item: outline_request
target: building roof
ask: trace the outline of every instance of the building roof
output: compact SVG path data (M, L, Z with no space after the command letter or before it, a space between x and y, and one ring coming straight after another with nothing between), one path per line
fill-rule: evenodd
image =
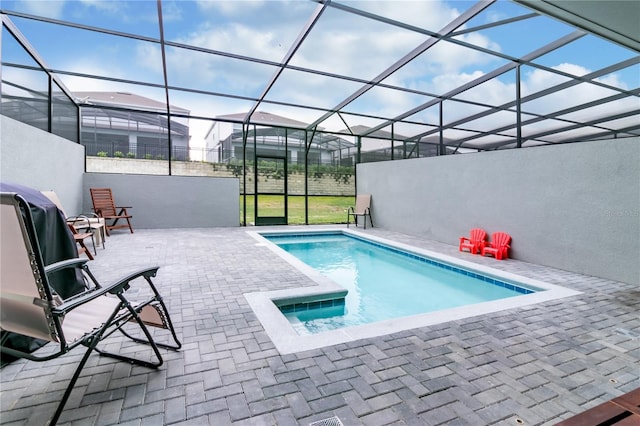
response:
M292 119L278 115L262 111L256 111L251 116L251 123L286 127L299 128L303 129L307 127L308 123ZM223 120L235 121L237 122L244 121L247 115L246 111L245 113L237 113L217 116L216 118Z
M72 93L76 96L78 104L91 105L114 106L162 112L166 112L166 104L146 97L126 92L96 91L75 91ZM172 112L177 113L189 114L189 110L177 106L171 105Z

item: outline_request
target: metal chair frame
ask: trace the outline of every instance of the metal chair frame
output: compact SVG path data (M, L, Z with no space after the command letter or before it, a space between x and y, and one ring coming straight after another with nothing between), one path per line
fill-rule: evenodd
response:
M354 222L356 227L358 226L358 216L362 216L364 223L364 229L366 229L367 216L369 219L372 228L374 226L372 220L370 207L371 199L371 194L361 194L356 197L356 205L348 208L347 225L349 228L351 216L354 218Z
M2 265L3 270L0 296L3 313L0 324L3 331L58 343L59 347L55 352L41 355L5 346L9 333L4 333L0 345L1 352L13 356L35 361L48 361L65 354L80 345L87 348L75 371L49 424L56 424L80 374L90 355L94 350L102 355L150 368L156 369L164 363L159 348L178 350L182 345L178 339L164 302L151 278L156 276L159 267L155 266L135 271L108 285L101 285L86 265L88 259L73 258L44 266L29 204L20 195L13 193L0 193L2 248L12 247L15 252L10 256L3 256ZM149 345L155 357L155 362L99 350L98 344L117 331L138 343ZM86 291L63 300L48 283L47 275L68 268L80 268ZM140 302L132 302L125 295L132 285L132 280L145 279L150 289L151 296ZM155 342L147 325L162 327L169 330L173 341L168 343ZM138 325L144 337L134 337L123 327L132 322ZM24 244L15 244L21 233ZM30 267L31 271L23 270Z

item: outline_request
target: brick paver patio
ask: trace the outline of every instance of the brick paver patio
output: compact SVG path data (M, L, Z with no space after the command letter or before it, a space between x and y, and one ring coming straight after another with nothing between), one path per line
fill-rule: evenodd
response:
M246 301L243 293L316 285L306 277L248 235L245 228L222 228L218 229L138 230L133 235L115 231L89 266L101 281L108 281L141 266L161 265L156 283L161 290L184 345L180 352L165 352L165 365L155 371L92 355L62 415L60 423L78 425L304 425L336 415L344 425L549 425L640 387L640 287L512 260L498 261L458 252L455 247L374 228L365 232L584 292L577 296L506 311L288 355L279 354ZM83 350L77 349L61 358L43 363L19 360L0 369L1 424L42 425L51 417ZM115 347L125 340L115 335L111 338Z

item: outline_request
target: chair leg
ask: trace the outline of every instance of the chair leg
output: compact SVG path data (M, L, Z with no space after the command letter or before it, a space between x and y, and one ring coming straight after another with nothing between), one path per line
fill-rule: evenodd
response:
M110 227L112 229L119 228L123 228L126 226L130 229L130 233L134 233L132 226L128 217L123 217L125 218L119 218L115 219L109 227L107 227L107 231ZM117 224L120 219L122 219L126 220L127 224L128 225L117 225ZM108 231L106 235L109 235Z
M94 233L90 230L91 234L91 238L94 251L94 255L97 255L97 251L96 246Z
M78 252L79 255L83 253L87 255L87 256L90 260L94 260L94 258L90 251L82 240L76 240L78 244L81 248ZM95 249L95 244L94 246L94 251Z
M97 235L98 245L101 245L104 250L105 246L105 238L106 240L105 231L105 226L101 224L100 224L96 227L92 227L90 228L91 232L95 235Z
M80 242L81 246L84 248L85 252L85 253L90 260L94 260L94 258L87 246L86 246L84 242Z
M69 383L52 419L50 420L49 425L54 426L57 422L71 393L78 378L82 369L86 363L90 354L95 348L95 346L99 340L97 337L89 346L78 366L75 371L73 376Z
M79 256L84 253L86 253L86 247L82 247L79 243L80 243L78 240L77 242L80 247L78 249L78 256Z
M146 340L134 339L133 340L150 345L158 361L156 362L151 362L110 352L103 351L98 348L94 349L101 355L115 359L150 368L156 369L162 365L164 361L160 352L147 327L140 318L136 310L121 293L117 296L122 300L124 305L138 324L145 335ZM122 323L118 328L126 337L131 337L123 331L121 327L125 325Z
M120 309L115 309L108 321L105 322L99 332L88 339L88 342L82 344L88 347L85 353L74 373L57 408L55 413L48 425L54 426L57 422L71 393L78 378L92 351L96 349L97 344L100 342L106 331L117 314Z
M102 248L105 249L105 238L106 240L105 227L103 226L99 228L98 231L100 233L100 237Z

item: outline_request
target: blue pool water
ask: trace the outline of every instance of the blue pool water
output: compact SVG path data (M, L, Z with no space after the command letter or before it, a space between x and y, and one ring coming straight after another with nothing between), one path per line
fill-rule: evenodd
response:
M445 309L532 293L531 289L482 275L424 257L349 235L335 234L301 234L293 236L275 235L262 235L272 242L348 290L346 299L279 305L280 309L299 334L309 334Z

